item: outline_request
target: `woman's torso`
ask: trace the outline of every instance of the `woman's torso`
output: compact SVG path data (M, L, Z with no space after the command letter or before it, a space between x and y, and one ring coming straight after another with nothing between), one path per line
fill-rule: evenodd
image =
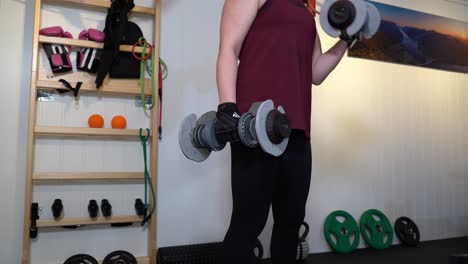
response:
M238 69L237 88L237 103L242 114L248 110L252 103L272 99L276 106L281 105L287 113L293 128L305 130L309 137L311 108L312 66L312 56L316 35L315 19L304 4L303 0L266 0L258 12L245 39L239 55L240 64Z

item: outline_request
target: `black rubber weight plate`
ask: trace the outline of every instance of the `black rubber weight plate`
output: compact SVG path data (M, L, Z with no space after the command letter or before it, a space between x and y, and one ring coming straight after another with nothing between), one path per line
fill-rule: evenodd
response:
M416 246L419 244L420 238L420 233L418 228L416 224L410 218L406 217L401 217L396 220L394 229L397 236L401 242L405 245L412 246Z
M130 253L126 251L114 251L109 254L104 258L103 263L104 264L137 264L137 261L135 257Z
M83 254L78 254L70 257L63 263L66 264L98 264L98 261L93 257L89 255Z

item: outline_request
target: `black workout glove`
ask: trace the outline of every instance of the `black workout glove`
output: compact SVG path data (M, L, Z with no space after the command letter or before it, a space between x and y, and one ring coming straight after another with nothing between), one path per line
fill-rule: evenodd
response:
M357 34L353 36L349 36L346 31L347 30L341 30L341 33L339 37L340 39L345 41L347 44L348 48L350 48L353 44L357 38Z
M215 124L216 137L218 141L218 143L223 145L229 142L235 142L240 141L238 131L238 124L240 117L239 111L237 105L231 102L223 103L218 106L216 117L217 117Z

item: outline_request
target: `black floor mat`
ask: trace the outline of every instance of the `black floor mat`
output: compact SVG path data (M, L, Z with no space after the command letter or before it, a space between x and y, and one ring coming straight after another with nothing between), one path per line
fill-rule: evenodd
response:
M404 247L400 245L393 246L388 249L379 251L371 249L363 249L357 250L348 255L342 255L334 253L329 253L313 254L309 256L307 264L393 264L449 264L449 257L454 254L468 254L468 237L459 238L431 241L421 243L416 247ZM265 261L265 264L272 263L269 261Z

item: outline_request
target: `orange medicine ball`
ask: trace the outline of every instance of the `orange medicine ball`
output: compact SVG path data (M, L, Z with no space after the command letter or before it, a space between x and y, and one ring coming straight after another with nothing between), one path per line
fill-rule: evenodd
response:
M119 115L115 116L114 116L111 122L112 128L117 129L122 129L126 128L126 120L123 116Z
M94 114L90 116L88 120L88 124L90 128L102 128L104 125L104 120L102 116L98 114Z

